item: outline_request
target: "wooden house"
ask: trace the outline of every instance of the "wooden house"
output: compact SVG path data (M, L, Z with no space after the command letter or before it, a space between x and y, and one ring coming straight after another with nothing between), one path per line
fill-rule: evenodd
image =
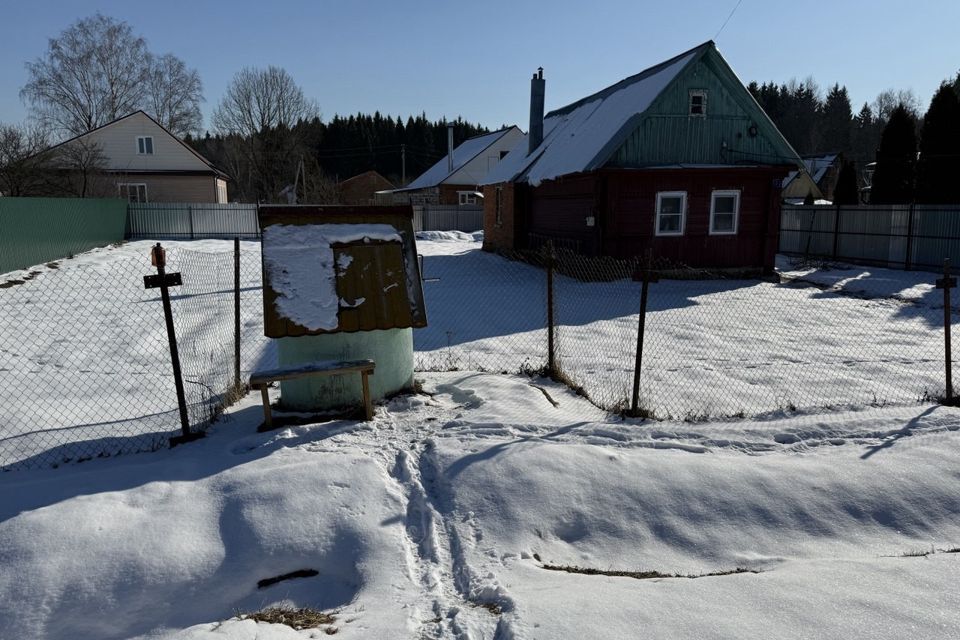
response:
M345 205L374 205L377 192L394 189L394 185L377 171L370 170L339 182L337 186L337 194L339 203Z
M633 258L651 248L656 256L692 266L742 270L772 271L778 238L781 180L791 171L803 166L800 159L710 41L542 117L544 89L542 70L532 79L530 132L484 180L485 249L535 248L547 241L584 254Z
M833 201L840 170L843 163L843 155L835 153L812 156L806 156L802 158L805 170L792 171L783 181L782 192L783 201L801 205L806 199L811 198L818 204Z
M405 187L380 194L380 202L384 201L384 196L389 196L389 201L395 203L432 204L470 206L479 205L479 186L490 172L523 136L519 128L514 126L489 133L469 138L458 146L453 147L452 128L448 130L448 154Z

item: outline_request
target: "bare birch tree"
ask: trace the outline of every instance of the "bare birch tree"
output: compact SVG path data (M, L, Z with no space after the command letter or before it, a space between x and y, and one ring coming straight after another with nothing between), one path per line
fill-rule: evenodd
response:
M44 130L36 126L26 125L8 125L0 124L0 195L9 196L29 196L42 195L46 187L48 172L45 165L50 155L44 152L48 148L49 140Z
M227 162L233 169L241 199L248 201L279 201L281 189L294 183L303 145L302 133L296 124L318 116L317 104L307 97L289 74L282 68L271 66L265 69L245 68L235 75L221 101L214 112L212 122L215 130L232 142L225 148L230 158Z
M145 110L178 135L199 129L199 104L203 100L201 83L197 71L190 70L177 58L169 54L157 58L151 55L143 38L135 35L129 24L98 13L74 23L49 42L45 55L27 64L28 81L19 94L30 105L32 117L43 126L60 134L79 135L139 109Z

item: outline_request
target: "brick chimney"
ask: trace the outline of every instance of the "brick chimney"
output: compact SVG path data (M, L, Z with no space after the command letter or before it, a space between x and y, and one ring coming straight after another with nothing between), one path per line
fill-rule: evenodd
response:
M528 154L532 153L541 143L543 139L543 124L545 92L545 81L543 78L543 69L541 66L533 76L531 82L530 115L528 141Z

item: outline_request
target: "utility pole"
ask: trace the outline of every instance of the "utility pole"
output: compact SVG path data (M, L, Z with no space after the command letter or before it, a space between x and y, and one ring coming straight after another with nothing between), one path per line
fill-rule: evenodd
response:
M405 156L406 158L405 144L401 144L401 153L402 169L401 186L406 186Z

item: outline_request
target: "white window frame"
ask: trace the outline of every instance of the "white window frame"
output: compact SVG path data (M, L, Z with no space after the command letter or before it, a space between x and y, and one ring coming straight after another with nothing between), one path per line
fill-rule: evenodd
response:
M702 89L693 89L689 91L688 111L689 117L700 118L705 117L707 112L707 91ZM702 98L701 103L701 113L693 113L693 99L696 95Z
M741 190L713 190L711 194L709 235L735 235L738 233L741 196ZM734 197L733 226L733 231L725 230L719 231L715 229L715 216L716 214L715 205L717 197L730 197Z
M137 136L137 155L154 155L154 145L152 136ZM147 150L147 141L149 141L149 150Z
M458 191L458 200L459 206L477 205L477 197L474 191Z
M147 183L118 183L118 190L119 196L126 199L128 203L134 202L139 203L145 203L149 202L148 196ZM130 190L132 186L135 190L134 193L136 194L137 200L134 201L130 199ZM143 200L140 199L140 187L143 187Z
M687 213L687 191L665 191L663 192L657 192L656 201L655 230L655 236L675 237L684 235ZM679 231L661 231L660 221L662 215L673 216L677 214L661 214L661 207L663 198L675 198L677 197L681 198L680 226Z

